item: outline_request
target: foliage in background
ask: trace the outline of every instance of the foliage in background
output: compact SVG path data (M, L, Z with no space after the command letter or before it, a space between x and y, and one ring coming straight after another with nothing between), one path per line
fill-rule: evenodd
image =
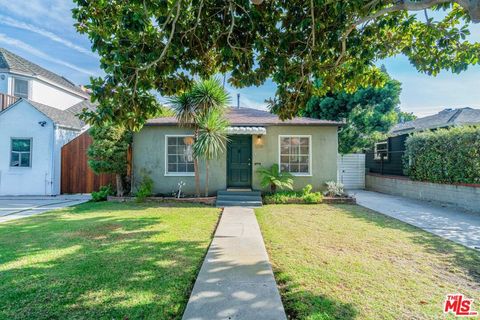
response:
M359 152L366 148L370 148L376 141L383 139L385 134L401 119L405 121L411 120L415 116L400 111L399 107L400 101L401 86L400 82L389 78L384 87L379 88L371 87L360 89L353 93L343 91L336 93L329 93L325 96L313 96L308 102L301 115L314 118L337 121L346 120L346 125L341 128L339 132L339 152L343 154Z
M154 182L150 176L146 172L142 172L142 176L141 181L137 189L135 194L137 203L138 202L144 202L147 197L152 196L153 192Z
M366 1L362 0L332 1L291 0L287 1L263 1L259 6L248 0L226 1L203 0L199 1L135 1L75 0L76 6L72 11L77 31L88 36L92 44L92 49L100 56L100 65L106 76L93 79L90 84L94 100L99 102L98 113L86 115L89 122L116 121L135 131L158 110L155 95L169 96L190 88L195 78L207 78L217 73L229 74L229 83L235 87L258 86L270 79L278 86L271 106L283 118L294 117L313 95L319 96L343 90L353 92L360 87L381 86L388 80L375 66L376 61L400 54L406 55L419 72L435 75L444 70L459 73L480 62L480 44L467 41L470 21L480 22L479 0L463 1ZM439 19L424 16L425 9L442 12L435 15Z
M465 126L446 129L416 133L409 137L406 142L406 152L404 158L405 167L408 175L414 180L444 183L480 183L480 126Z
M193 146L194 156L205 160L205 197L208 197L209 193L209 164L210 160L219 158L219 156L225 152L228 138L227 137L227 127L229 126L229 122L224 117L223 110L212 110L198 118L197 122L198 128L198 136Z
M282 190L285 189L293 189L293 175L288 172L280 172L278 164L273 164L270 168L266 168L262 167L257 170L261 177L260 183L263 188L270 187L272 193L276 192L277 187Z
M132 134L125 127L114 125L104 125L98 126L93 126L89 131L90 136L92 137L93 141L88 150L88 163L90 167L96 174L106 173L116 175L116 180L117 196L123 196L125 192L125 184L130 179L126 176L128 163L127 159L128 149L132 141Z
M95 192L95 191L91 193L92 199L94 202L106 201L108 196L111 196L115 194L115 192L110 184L106 186L101 186L98 191Z
M212 77L208 79L195 82L190 90L178 94L170 98L170 103L177 118L180 125L192 128L194 132L194 146L198 140L201 131L204 135L202 139L211 139L215 136L216 143L223 139L220 136L224 134L224 129L226 129L226 123L223 118L224 113L230 100L229 95L218 79ZM200 196L200 177L198 159L200 155L205 158L215 155L213 151L218 152L222 147L217 144L214 151L211 147L207 149L205 145L196 145L197 152L194 156L195 186L197 196ZM212 131L213 129L217 130L215 134L206 134L208 130ZM205 183L208 183L208 175ZM199 128L202 124L203 129Z
M313 187L311 184L307 184L301 191L279 191L274 193L268 194L264 196L264 202L267 204L278 204L299 203L303 203L312 204L321 203L323 200L323 195L319 192L312 192Z
M345 195L344 186L342 183L334 181L329 181L327 183L326 181L327 190L323 193L327 196L334 197L340 197Z

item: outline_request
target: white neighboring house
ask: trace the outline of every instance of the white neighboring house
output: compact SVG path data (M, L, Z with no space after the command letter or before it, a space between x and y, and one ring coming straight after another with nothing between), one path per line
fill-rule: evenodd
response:
M68 80L18 56L0 47L0 195L60 195L61 163L61 147L84 131L89 127L76 116L84 109L92 109L88 94Z

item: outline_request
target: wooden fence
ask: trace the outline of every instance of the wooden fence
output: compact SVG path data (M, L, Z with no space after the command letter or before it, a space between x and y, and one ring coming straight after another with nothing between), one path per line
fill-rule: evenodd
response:
M87 151L92 142L92 138L88 135L88 131L83 133L62 147L61 158L61 193L64 194L89 193L96 191L102 186L111 184L115 188L115 175L103 174L98 175L94 173L88 165L88 160Z

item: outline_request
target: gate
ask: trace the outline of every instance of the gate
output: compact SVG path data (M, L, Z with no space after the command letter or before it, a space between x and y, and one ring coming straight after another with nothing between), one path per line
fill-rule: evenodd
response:
M344 155L338 155L338 160L337 164L338 170L338 181L342 183L346 189L365 189L365 154L346 154Z
M88 135L88 131L83 133L62 147L61 156L61 194L90 193L94 191L98 191L101 186L110 185L115 186L115 176L110 174L95 174L88 165L88 160L87 151L92 142L92 138Z

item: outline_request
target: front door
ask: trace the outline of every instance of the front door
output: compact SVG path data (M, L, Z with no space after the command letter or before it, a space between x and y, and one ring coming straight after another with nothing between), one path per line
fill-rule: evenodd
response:
M227 148L227 186L235 188L251 188L252 172L251 164L252 154L252 139L250 135L234 135L230 136Z

